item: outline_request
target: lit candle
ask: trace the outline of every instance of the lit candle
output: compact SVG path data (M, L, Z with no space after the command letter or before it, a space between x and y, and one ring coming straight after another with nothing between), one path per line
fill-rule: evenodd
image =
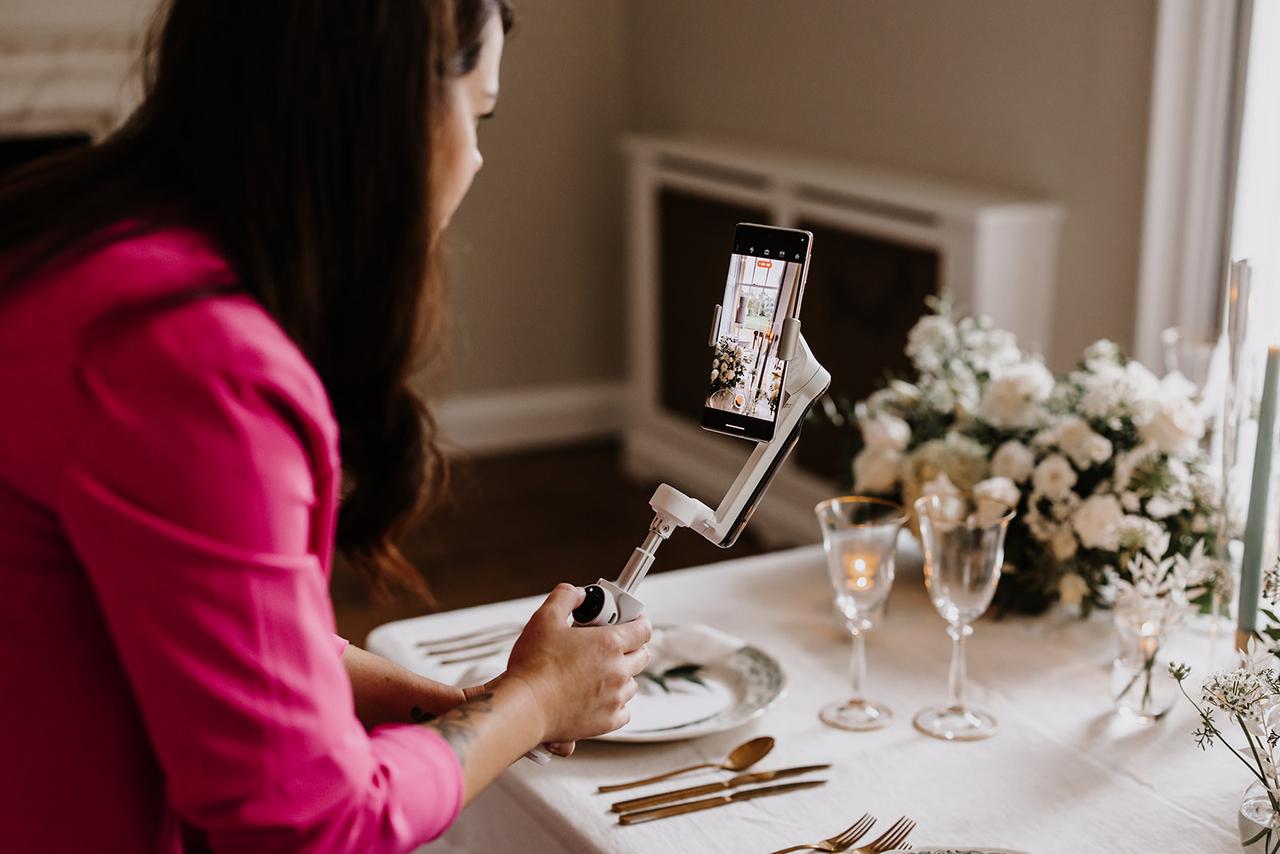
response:
M846 553L843 557L844 570L849 586L855 591L863 591L872 589L875 585L878 568L878 558L874 555L855 553Z
M1261 405L1258 422L1258 433L1252 480L1252 489L1246 526L1238 608L1239 614L1237 644L1247 643L1248 637L1256 633L1256 619L1260 596L1260 589L1272 464L1273 446L1277 412L1277 381L1280 376L1280 347L1272 346L1268 352Z

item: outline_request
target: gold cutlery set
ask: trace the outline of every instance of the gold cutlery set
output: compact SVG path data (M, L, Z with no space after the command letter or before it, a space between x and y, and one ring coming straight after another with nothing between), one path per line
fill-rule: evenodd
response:
M760 737L739 745L722 762L698 764L629 782L598 787L597 793L608 793L648 785L697 770L712 769L739 772L729 779L615 802L609 808L619 815L619 824L631 825L711 809L739 802L822 786L827 780L808 780L764 786L757 785L828 769L830 764L807 765L768 771L743 773L771 752L776 742L772 737ZM857 848L851 847L869 832L876 820L869 815L863 815L855 824L825 840L786 848L783 852L810 850L833 852L851 851L855 854L875 854L910 847L903 842L916 824L903 816L884 833L867 845Z

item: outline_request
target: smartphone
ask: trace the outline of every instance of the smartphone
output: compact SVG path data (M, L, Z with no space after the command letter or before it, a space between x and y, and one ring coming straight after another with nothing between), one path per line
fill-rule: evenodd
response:
M708 393L704 405L702 426L709 430L762 442L771 441L788 365L777 357L784 320L790 316L798 319L813 239L811 232L740 222L735 230L724 289L713 335L713 352Z

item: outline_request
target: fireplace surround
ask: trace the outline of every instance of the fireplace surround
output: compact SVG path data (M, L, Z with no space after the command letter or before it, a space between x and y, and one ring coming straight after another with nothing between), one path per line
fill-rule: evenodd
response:
M886 371L906 369L903 349L907 331L925 310L924 298L947 290L962 311L989 315L998 324L1015 332L1031 350L1049 345L1059 233L1065 211L1060 204L997 190L963 186L934 178L704 138L635 134L622 142L628 160L627 405L624 433L624 463L632 476L664 480L703 498L721 494L751 449L748 442L705 432L698 427L711 358L707 343L713 308L722 293L734 223L744 221L807 229L815 233L813 256L801 314L805 337L833 377L832 392L855 400L866 395ZM800 445L757 512L754 531L769 542L809 542L818 536L811 508L843 482L839 432L816 422L806 426Z

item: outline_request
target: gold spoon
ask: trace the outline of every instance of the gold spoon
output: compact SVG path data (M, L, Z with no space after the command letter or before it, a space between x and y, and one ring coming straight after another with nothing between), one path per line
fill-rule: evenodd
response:
M736 772L744 771L769 754L775 743L772 737L765 736L756 738L739 745L731 751L723 763L704 763L686 767L648 778L620 784L601 786L596 790L600 793L614 792L662 781L691 771L712 768Z

